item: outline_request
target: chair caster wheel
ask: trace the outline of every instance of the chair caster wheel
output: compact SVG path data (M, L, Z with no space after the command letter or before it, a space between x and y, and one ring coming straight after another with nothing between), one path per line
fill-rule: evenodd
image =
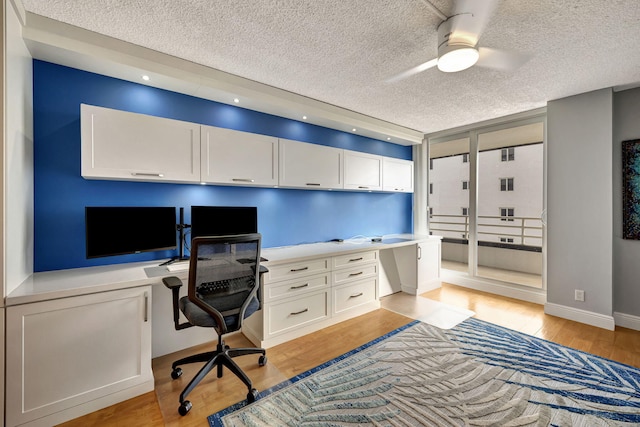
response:
M179 414L182 416L184 416L191 410L192 406L191 402L187 400L183 402L182 402L179 408L178 409Z
M265 366L267 363L267 359L266 355L261 355L258 361L259 366Z
M247 395L247 397L248 403L252 403L256 401L257 400L259 396L259 392L254 388L252 389L251 389Z
M182 374L182 369L180 368L176 368L172 370L171 375L172 379L178 379Z

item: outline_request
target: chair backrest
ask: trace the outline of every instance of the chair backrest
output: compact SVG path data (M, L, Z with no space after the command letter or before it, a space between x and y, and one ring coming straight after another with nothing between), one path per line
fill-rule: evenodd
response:
M243 320L259 307L256 300L259 287L259 270L261 234L255 233L242 235L207 237L197 237L192 240L189 276L188 283L188 298L213 317L218 325L217 331L221 334L239 329Z

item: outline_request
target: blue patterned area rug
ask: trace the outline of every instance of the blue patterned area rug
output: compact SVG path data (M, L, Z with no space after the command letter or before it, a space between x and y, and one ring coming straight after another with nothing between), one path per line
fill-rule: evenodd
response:
M416 321L353 351L262 393L260 399L249 405L242 402L209 417L210 426L219 426L352 426L356 425L381 426L622 426L640 425L640 370L475 319L469 319L448 331Z

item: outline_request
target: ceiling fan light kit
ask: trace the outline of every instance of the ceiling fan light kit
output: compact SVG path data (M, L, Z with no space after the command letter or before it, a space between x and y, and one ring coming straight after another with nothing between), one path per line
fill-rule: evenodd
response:
M459 43L460 44L444 44L439 48L437 66L440 71L447 72L456 72L464 70L471 67L478 61L479 53L477 49L473 46Z

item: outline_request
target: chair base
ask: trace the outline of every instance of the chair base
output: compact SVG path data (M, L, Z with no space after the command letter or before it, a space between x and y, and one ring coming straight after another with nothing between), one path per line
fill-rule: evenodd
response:
M226 367L240 379L248 387L248 392L247 399L251 402L257 398L258 392L252 386L252 382L248 377L236 363L233 358L246 355L257 354L261 354L258 364L263 367L267 361L266 354L266 350L262 348L230 348L224 344L221 335L219 338L216 350L189 356L176 361L172 363L172 371L171 375L174 380L181 376L182 372L179 366L186 364L206 362L181 393L179 398L180 404L179 411L180 415L186 415L191 408L191 403L184 398L192 391L207 374L215 368L217 368L217 378L223 377L223 368Z

